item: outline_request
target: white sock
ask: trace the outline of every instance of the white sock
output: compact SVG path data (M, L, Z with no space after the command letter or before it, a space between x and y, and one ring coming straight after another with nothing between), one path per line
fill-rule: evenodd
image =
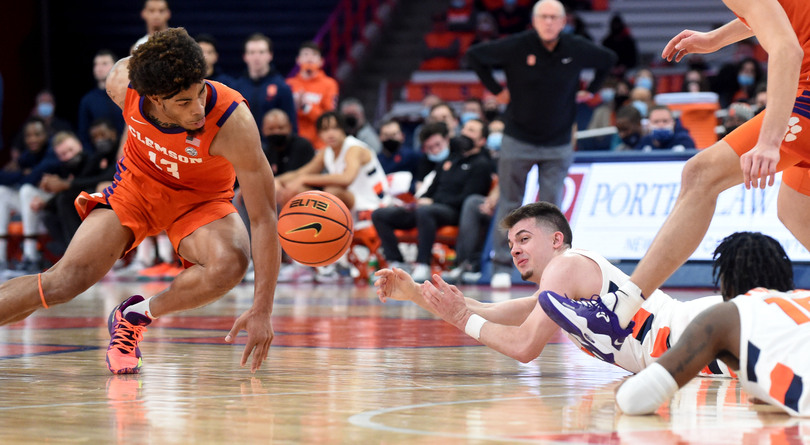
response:
M174 259L174 249L169 238L166 234L162 233L162 234L157 235L156 239L157 249L157 254L158 258L161 262L169 264L173 263Z
M124 311L122 315L127 316L125 315L133 311L145 316L152 320L156 319L157 317L153 315L150 309L150 302L153 297L151 297L139 303L132 305L128 306Z
M8 240L6 236L3 236L0 240L0 261L5 262L7 262Z
M622 327L626 327L641 307L644 301L640 288L629 280L619 287L617 291L601 296L602 301L607 307L612 309L617 316Z

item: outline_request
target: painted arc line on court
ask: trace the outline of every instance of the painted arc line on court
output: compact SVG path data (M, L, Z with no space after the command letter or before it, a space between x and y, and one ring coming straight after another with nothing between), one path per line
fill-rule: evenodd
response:
M535 439L520 439L515 437L493 436L448 433L392 427L370 420L374 417L383 414L399 411L449 405L479 403L513 400L537 399L537 396L526 396L524 397L517 397L482 399L441 402L408 405L368 411L354 415L349 418L349 423L359 427L394 433L428 436L481 440L488 440L506 442L536 443L540 442L548 444L563 444L572 445L571 441L551 441ZM540 398L550 398L567 397L566 394L544 396ZM548 433L551 435L560 433Z

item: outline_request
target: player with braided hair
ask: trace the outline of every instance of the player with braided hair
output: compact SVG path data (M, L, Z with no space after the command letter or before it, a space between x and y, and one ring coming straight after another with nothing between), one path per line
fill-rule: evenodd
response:
M793 290L793 275L790 261L779 243L772 238L758 233L743 232L733 234L723 240L715 251L714 274L722 289L725 302L708 308L689 324L679 341L656 362L625 382L617 391L616 398L619 409L628 414L651 414L705 366L716 359L723 360L731 369L738 369L742 388L755 398L776 406L793 415L810 417L810 391L804 387L810 374L810 290ZM771 289L759 287L748 290L753 285L766 286Z
M81 194L75 202L83 221L61 260L45 273L17 278L0 285L0 325L23 319L41 307L68 302L103 277L117 260L138 245L146 237L165 231L187 268L165 290L149 298L135 294L116 307L110 315L108 325L111 337L106 358L108 369L114 373L138 373L142 364L139 345L148 324L159 316L199 307L218 299L240 282L246 271L252 246L256 280L253 306L238 318L225 340L231 342L241 329L247 329L248 339L242 358L242 366L253 353L252 371L258 369L267 354L273 335L270 317L280 260L273 174L262 151L257 127L242 95L220 83L204 80L205 64L200 46L180 27L155 33L129 57L118 61L109 74L105 86L111 99L122 109L128 131L122 157L116 165L115 181L103 193ZM253 232L251 240L232 203L234 178L239 181Z

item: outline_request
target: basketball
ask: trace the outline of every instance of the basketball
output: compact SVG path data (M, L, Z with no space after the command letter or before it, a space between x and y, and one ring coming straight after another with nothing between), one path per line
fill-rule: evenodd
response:
M278 223L278 230L281 246L290 257L301 264L314 267L325 266L336 262L350 247L353 233L353 220L350 212L343 202L333 195L322 191L307 191L297 195L284 205L279 214Z

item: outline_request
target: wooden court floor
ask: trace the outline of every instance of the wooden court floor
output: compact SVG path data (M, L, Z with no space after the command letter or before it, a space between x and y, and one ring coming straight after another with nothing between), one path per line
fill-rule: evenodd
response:
M0 328L0 444L95 444L99 443L156 444L442 444L488 443L615 444L794 444L810 442L810 420L799 421L765 406L751 405L734 380L695 379L654 416L633 417L616 414L613 388L628 374L582 353L560 334L538 359L525 365L496 353L409 303L379 303L370 287L347 285L279 285L273 319L277 338L262 369L254 375L237 364L243 348L222 341L236 316L251 305L252 284L242 284L216 303L197 310L158 320L150 327L141 346L145 364L139 376L111 376L105 367L104 355L109 338L105 325L109 310L132 293L153 294L168 284L103 281L70 303L39 312L21 323ZM465 287L466 295L488 301L532 294L531 287L516 287L510 292L492 293L488 287ZM687 299L708 292L682 291L672 294Z

